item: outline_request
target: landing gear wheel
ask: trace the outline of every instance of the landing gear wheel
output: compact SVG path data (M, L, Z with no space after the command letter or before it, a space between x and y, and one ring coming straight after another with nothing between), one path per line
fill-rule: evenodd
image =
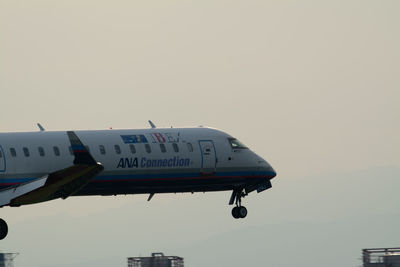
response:
M234 189L231 196L229 203L231 205L233 205L235 201L236 205L237 206L232 209L232 215L235 219L244 218L246 217L248 213L246 208L245 207L241 205L241 199L248 195L248 193L242 188L243 189L238 188L240 189Z
M232 210L232 215L235 219L239 219L240 218L239 207L234 207Z
M0 240L4 239L7 236L8 232L8 227L6 222L2 219L0 219Z
M246 217L248 212L247 213L247 209L243 206L239 206L241 207L238 207L238 214L240 218L244 218Z

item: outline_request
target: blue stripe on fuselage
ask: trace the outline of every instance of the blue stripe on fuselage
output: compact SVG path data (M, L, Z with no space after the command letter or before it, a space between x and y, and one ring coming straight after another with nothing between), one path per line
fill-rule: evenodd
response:
M181 173L159 174L140 174L118 175L101 175L94 178L93 181L98 182L111 182L115 180L117 181L142 180L150 180L154 179L158 180L167 179L192 179L194 178L201 179L213 177L217 178L228 177L226 178L233 177L253 177L251 176L260 177L270 177L274 176L272 172L267 172L258 171L254 172L220 172L212 174L205 176L199 174L198 172L194 173Z

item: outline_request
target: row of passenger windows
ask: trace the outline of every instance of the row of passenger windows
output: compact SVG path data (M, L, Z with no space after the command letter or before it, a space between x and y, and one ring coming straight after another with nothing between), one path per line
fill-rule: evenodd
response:
M22 151L25 157L30 157L31 154L29 149L27 147L23 147ZM53 152L55 156L59 156L61 155L59 147L55 146L53 146ZM179 147L177 143L173 143L171 144L172 150L176 153L180 152L179 151ZM106 149L104 145L99 145L98 147L100 154L105 155L106 153ZM45 151L43 147L38 147L37 149L39 156L44 157L45 155ZM166 153L167 151L167 146L164 144L159 144L159 148L162 153ZM151 144L144 144L145 151L148 153L152 153L152 146L149 145ZM122 152L121 147L118 145L114 145L114 150L116 154L121 154ZM131 153L134 154L137 152L136 147L134 144L130 144L129 147ZM17 152L15 148L10 148L9 150L12 157L16 157L17 156ZM193 145L190 143L186 143L189 152L193 152ZM72 156L73 155L73 151L71 147L69 147L69 152ZM2 158L3 157L2 152L0 149L0 158ZM86 148L89 152L90 150L88 146L87 145Z

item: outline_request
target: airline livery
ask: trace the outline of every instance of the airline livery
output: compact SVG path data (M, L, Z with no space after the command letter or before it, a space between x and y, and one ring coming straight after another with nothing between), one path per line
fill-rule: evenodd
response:
M46 131L39 125L41 132L0 133L0 207L7 206L15 207L42 202L59 198L65 199L72 196L135 194L149 194L149 201L156 193L201 192L231 190L232 194L228 204L236 206L232 209L232 216L237 219L246 217L248 211L241 203L241 199L253 191L261 192L272 187L270 180L276 176L276 172L267 162L236 139L223 131L205 127L189 128L157 128L150 122L152 129L130 130L64 131ZM0 239L4 239L9 231L5 221L0 218Z

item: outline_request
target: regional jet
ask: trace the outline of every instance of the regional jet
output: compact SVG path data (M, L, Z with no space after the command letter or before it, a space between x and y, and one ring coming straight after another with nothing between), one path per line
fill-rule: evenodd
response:
M271 179L275 177L276 173L269 163L232 136L220 130L205 127L185 128L157 128L149 121L152 127L148 129L120 130L56 131L47 131L39 124L40 132L0 133L0 207L8 206L15 207L47 201L60 198L65 199L72 196L135 194L149 194L148 201L156 194L163 193L225 191L232 191L228 205L235 205L231 212L233 217L237 219L246 217L248 211L241 203L242 198L254 191L261 192L271 187ZM7 222L0 218L0 239L4 239L8 232Z

